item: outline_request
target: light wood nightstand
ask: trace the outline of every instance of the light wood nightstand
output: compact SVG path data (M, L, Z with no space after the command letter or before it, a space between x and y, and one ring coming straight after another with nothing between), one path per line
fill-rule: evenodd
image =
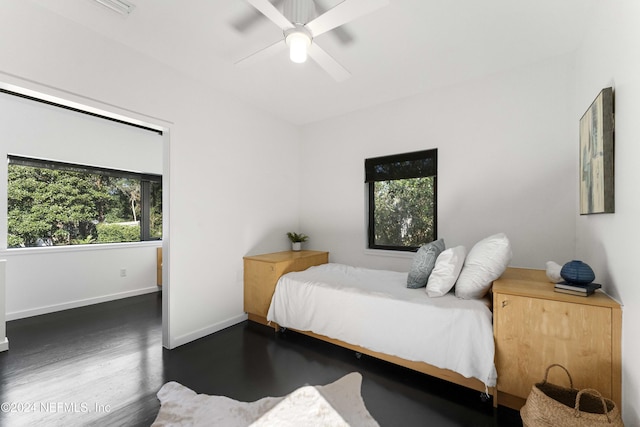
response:
M588 297L567 295L554 291L554 284L549 282L543 270L509 268L502 277L493 283L494 333L496 352L498 403L519 410L529 394L534 383L542 381L547 367L555 362L569 369L576 389L595 388L621 408L621 305L600 291ZM568 379L562 369L551 369L549 379L552 383L568 386Z
M304 270L312 266L328 263L329 252L303 250L305 251L289 251L244 257L244 311L248 313L249 320L267 325L266 317L278 279L285 273Z

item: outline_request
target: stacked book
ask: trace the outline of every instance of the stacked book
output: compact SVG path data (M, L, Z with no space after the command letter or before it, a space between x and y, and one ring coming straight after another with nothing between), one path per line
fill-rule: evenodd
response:
M596 289L601 288L601 285L596 283L591 283L583 285L579 284L571 283L564 281L555 285L555 291L558 292L574 295L584 296L588 296L594 293Z

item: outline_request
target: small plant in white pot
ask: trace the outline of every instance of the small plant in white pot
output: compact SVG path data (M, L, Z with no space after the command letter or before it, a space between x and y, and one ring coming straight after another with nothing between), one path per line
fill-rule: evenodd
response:
M287 236L291 242L293 251L300 251L302 243L307 241L308 240L308 236L301 233L291 232L287 232Z

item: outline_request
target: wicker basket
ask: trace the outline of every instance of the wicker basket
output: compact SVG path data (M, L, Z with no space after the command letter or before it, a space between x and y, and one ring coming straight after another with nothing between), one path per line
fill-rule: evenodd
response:
M589 389L578 390L573 387L573 381L567 369L560 364L552 364L546 370L544 380L534 385L525 403L520 412L524 427L547 427L551 426L566 427L608 426L617 427L624 425L619 411L614 402L603 397L597 390ZM562 368L569 376L570 388L560 386L547 382L548 373L551 368L556 366Z

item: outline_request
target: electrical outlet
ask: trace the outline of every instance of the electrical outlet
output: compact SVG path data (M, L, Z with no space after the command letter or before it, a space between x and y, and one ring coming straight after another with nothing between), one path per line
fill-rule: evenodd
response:
M120 277L126 277L127 275L127 270L125 269L121 269L120 272Z

